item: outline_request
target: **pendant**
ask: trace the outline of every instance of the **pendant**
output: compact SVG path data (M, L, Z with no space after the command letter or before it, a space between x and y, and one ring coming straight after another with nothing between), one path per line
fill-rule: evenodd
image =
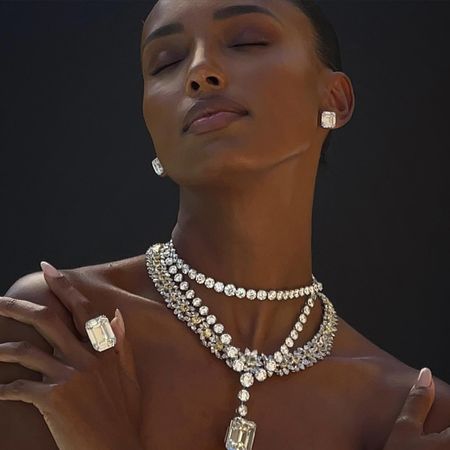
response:
M232 419L227 429L224 441L227 450L250 450L252 449L256 431L256 423L245 419L239 416Z

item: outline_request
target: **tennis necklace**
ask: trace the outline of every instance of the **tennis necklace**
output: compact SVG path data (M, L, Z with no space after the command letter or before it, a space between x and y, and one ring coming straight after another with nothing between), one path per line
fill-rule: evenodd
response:
M240 403L236 410L237 416L232 419L226 431L224 442L226 450L252 450L256 432L256 423L244 418L248 413L246 402L250 399L249 390L256 380L261 382L274 375L282 376L309 368L330 354L337 329L338 318L332 303L319 289L322 285L313 278L315 287L311 290L296 322L285 341L272 356L247 348L243 351L232 344L232 338L225 330L224 325L218 322L216 316L210 313L209 309L195 293L183 276L189 273L190 268L176 254L173 244L169 243L157 243L150 246L146 253L146 264L149 275L158 291L163 297L168 308L173 310L173 314L199 336L202 344L209 349L218 358L224 361L232 369L240 374L241 387L237 395ZM302 330L318 296L321 300L323 305L322 321L318 331L306 344L291 351Z

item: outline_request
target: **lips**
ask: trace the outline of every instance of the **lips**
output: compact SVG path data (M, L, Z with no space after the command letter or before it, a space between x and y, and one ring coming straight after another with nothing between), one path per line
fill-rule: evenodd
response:
M186 132L194 121L202 117L206 117L218 112L233 112L242 115L248 114L248 111L240 104L232 100L222 96L216 96L214 97L204 98L199 100L190 108L185 116L183 123L183 132Z

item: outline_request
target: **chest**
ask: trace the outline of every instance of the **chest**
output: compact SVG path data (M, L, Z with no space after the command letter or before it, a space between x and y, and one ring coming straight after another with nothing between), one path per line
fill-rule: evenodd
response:
M141 363L139 369L143 393L142 435L147 449L163 450L183 449L190 450L223 450L225 433L239 403L237 396L240 386L238 373L233 371L201 345L196 335L186 329L187 333L172 334L171 338L161 339L158 343L142 342L139 348ZM304 371L283 376L274 376L261 383L256 381L250 389L250 398L247 404L249 411L247 419L255 422L257 426L253 450L337 450L363 450L356 406L349 403L343 392L333 387L332 379L327 381L327 372L329 364L324 361Z

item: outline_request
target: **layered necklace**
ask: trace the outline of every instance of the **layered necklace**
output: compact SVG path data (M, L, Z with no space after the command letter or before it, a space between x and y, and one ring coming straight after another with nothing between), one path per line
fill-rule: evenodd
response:
M338 317L332 304L322 291L323 287L312 274L313 283L309 286L286 290L247 289L216 280L192 268L177 255L172 239L166 243L157 243L150 246L146 253L146 264L149 275L158 291L164 299L167 307L172 310L174 315L198 335L201 343L239 375L241 386L237 396L240 403L226 431L224 441L226 450L252 450L256 432L256 423L245 418L249 412L246 403L250 397L250 389L255 381L262 382L274 375L282 376L309 368L330 354L337 329ZM195 293L187 279L224 295L254 301L272 301L293 300L298 298L307 297L296 322L280 348L274 353L269 355L247 348L243 351L233 344L231 335L227 333L224 326ZM323 311L321 324L315 335L303 345L295 348L295 343L303 329L318 297L322 301Z

